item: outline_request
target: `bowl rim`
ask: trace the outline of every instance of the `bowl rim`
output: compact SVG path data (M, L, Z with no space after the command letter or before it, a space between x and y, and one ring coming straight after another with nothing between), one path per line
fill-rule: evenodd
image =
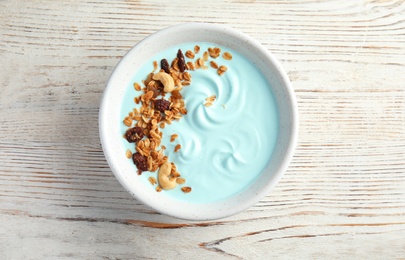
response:
M110 168L117 179L120 183L131 195L144 204L163 214L181 219L190 220L212 220L227 217L238 213L250 207L265 197L279 181L286 171L289 164L292 159L297 144L298 136L298 107L293 88L287 74L282 66L272 53L256 40L250 36L236 29L223 25L208 23L183 23L167 27L152 34L135 44L120 60L113 70L101 97L99 115L99 130L100 140L105 157ZM110 100L109 97L112 90L111 85L116 79L120 70L125 69L125 64L130 57L149 42L161 39L162 36L179 32L186 29L192 28L196 30L222 32L225 34L250 43L260 53L265 55L265 59L276 68L275 72L277 75L286 93L287 93L291 115L291 129L286 150L277 170L273 175L272 179L259 191L255 195L244 201L237 207L228 208L225 210L206 212L202 214L195 214L192 212L172 210L168 207L163 208L152 203L132 188L120 174L120 170L114 161L111 144L108 137L107 125L109 122L106 114L108 109Z

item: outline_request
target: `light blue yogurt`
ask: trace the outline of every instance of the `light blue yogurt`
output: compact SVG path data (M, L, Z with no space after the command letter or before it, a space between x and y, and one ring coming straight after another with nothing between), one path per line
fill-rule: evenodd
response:
M170 190L160 192L162 196L171 196L179 200L195 203L208 203L226 199L239 193L245 189L259 177L268 163L275 148L278 131L278 117L276 103L269 84L265 78L249 59L231 49L211 43L192 42L173 47L161 52L145 63L140 70L136 72L132 82L128 87L123 102L121 113L122 120L135 107L140 107L133 102L135 96L139 96L141 92L135 91L132 84L136 82L141 84L148 74L153 71L153 62L166 58L170 63L176 56L179 48L184 53L188 50L193 50L195 45L199 45L201 49L194 59L185 58L186 62L196 60L210 47L217 47L221 48L221 56L216 59L208 58L220 65L224 65L229 68L222 76L218 75L216 70L210 67L206 70L200 69L188 72L192 75L191 85L183 88L182 92L188 112L180 121L175 121L161 130L163 134L162 145L166 145L165 155L169 156L169 161L174 162L182 177L186 179L186 183ZM157 172L144 172L138 177L153 189L147 178L153 175L157 180ZM216 99L211 107L204 107L205 99L212 95L216 95ZM135 146L123 139L124 150L129 149L135 153ZM232 54L232 60L223 60L222 55L226 51ZM185 193L180 190L184 185L192 188L191 193ZM170 142L171 134L178 134L178 138L174 142ZM178 152L174 152L174 147L180 143L182 148ZM127 127L122 123L120 132L125 133ZM131 159L127 161L134 166L134 174L137 174L137 170Z

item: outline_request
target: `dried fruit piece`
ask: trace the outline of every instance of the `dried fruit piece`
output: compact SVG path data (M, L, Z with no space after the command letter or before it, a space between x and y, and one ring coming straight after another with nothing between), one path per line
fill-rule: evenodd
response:
M143 138L144 137L144 133L142 128L138 126L134 126L136 127L131 128L126 131L125 136L126 140L131 143L136 142L137 142Z
M164 112L170 109L170 103L169 101L162 98L160 99L155 100L155 109L161 112Z
M180 72L184 72L184 71L186 68L186 64L184 56L181 50L182 49L179 49L177 55L178 61L178 65Z
M148 170L147 159L144 155L143 157L139 152L135 153L134 153L132 157L133 161L137 168L140 172Z
M168 74L170 74L169 65L168 61L166 59L162 59L161 62L161 69L162 69Z

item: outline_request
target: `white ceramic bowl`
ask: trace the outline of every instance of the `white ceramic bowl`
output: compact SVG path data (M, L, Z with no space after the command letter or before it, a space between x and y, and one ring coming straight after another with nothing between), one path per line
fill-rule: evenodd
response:
M242 211L253 205L268 194L285 172L293 154L296 144L298 128L298 117L296 101L289 79L280 64L271 53L254 39L234 29L220 25L200 23L186 23L164 29L149 36L134 46L122 59L116 67L111 76L102 97L99 118L99 128L102 147L108 163L117 179L126 190L139 201L162 213L182 219L195 220L211 220L226 217ZM270 83L277 104L279 120L279 133L276 147L270 162L262 175L249 187L237 195L224 201L206 204L194 204L176 200L157 192L152 188L139 180L139 176L134 171L134 167L125 156L125 149L122 143L120 128L122 121L120 117L121 103L127 87L132 83L133 73L146 61L161 51L171 46L186 42L211 42L234 49L246 57L250 57L265 76Z

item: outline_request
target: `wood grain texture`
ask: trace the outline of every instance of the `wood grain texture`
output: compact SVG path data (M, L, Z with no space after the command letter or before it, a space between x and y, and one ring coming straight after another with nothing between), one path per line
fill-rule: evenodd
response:
M24 1L0 0L0 255L2 259L199 259L344 258L403 259L405 254L405 1L374 0L244 1L112 1L104 0ZM158 214L130 197L115 179L104 158L98 136L98 108L101 95L112 69L129 48L153 32L171 25L193 21L223 23L236 28L256 38L279 59L287 71L297 96L300 118L299 143L292 162L283 179L267 197L246 211L229 218L207 222L187 222Z

